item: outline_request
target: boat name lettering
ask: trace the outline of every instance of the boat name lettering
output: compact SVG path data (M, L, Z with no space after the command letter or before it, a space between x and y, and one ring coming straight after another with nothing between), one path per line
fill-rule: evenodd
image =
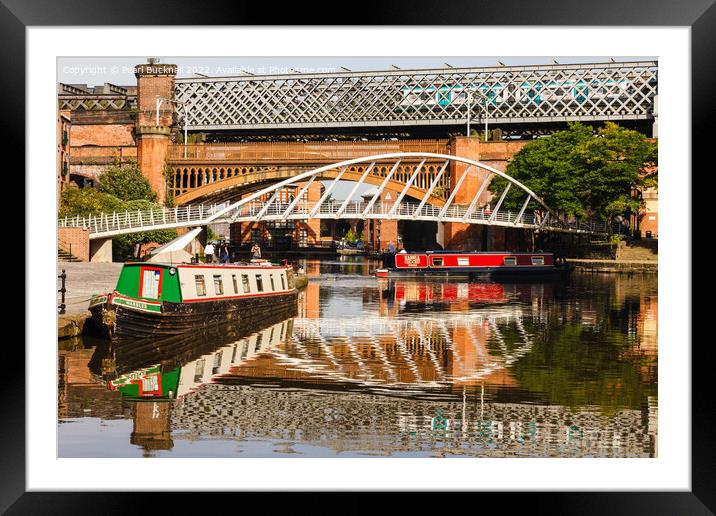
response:
M421 260L419 255L406 255L404 258L404 262L405 266L413 267L417 267L421 266Z

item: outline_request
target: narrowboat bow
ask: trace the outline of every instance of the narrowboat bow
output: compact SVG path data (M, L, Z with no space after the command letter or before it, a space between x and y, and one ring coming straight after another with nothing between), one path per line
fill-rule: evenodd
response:
M387 253L382 256L383 267L375 271L375 276L380 278L425 276L446 277L470 277L477 276L500 277L529 276L559 276L569 271L569 265L562 259L556 258L553 253L541 252L524 252L514 253L502 251L494 252L429 251L425 252L401 253L393 254Z
M274 265L264 260L241 265L134 263L125 263L114 291L92 297L88 306L95 324L111 338L139 338L174 335L223 323L229 323L249 328L261 319L285 312L289 316L294 312L297 295L292 267Z

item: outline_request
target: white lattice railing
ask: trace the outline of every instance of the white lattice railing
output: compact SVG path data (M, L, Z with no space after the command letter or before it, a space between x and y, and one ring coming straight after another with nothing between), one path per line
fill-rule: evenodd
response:
M540 212L520 212L512 210L501 210L494 212L485 208L474 209L466 216L468 208L460 205L449 206L444 212L442 208L426 204L421 207L418 203L405 202L396 206L391 203L376 203L371 206L365 201L351 201L342 209L343 201L333 201L323 202L315 213L316 202L299 203L288 212L290 205L286 203L273 203L253 201L245 204L216 218L211 217L228 204L197 205L106 213L93 216L64 217L58 221L60 227L77 227L89 230L90 238L100 238L145 231L206 225L210 223L277 220L301 220L309 218L334 218L351 219L360 218L457 222L572 232L608 233L607 223L598 220L562 221L548 215L543 218Z

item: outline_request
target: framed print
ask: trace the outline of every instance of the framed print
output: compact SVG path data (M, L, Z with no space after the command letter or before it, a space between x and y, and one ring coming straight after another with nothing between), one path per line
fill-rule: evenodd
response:
M692 345L691 239L704 233L692 230L691 169L706 152L713 111L715 7L708 2L634 7L608 2L586 14L569 3L484 11L466 3L429 18L429 5L400 17L388 10L356 13L355 25L263 26L255 15L215 16L221 7L189 5L168 12L153 5L30 5L4 0L0 10L6 48L2 58L8 148L25 157L26 215L26 343L23 368L8 367L2 508L10 513L121 510L136 491L426 491L521 492L517 499L567 512L710 513L714 508L711 427L706 348ZM287 23L291 11L282 11L270 23Z

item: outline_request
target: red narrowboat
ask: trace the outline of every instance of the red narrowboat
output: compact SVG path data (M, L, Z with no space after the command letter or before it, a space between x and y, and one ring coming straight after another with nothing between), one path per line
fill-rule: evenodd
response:
M427 251L425 252L402 252L395 254L386 253L382 257L384 266L375 271L375 276L383 278L400 277L432 276L437 277L466 277L481 276L498 277L560 275L569 271L569 267L563 259L556 258L552 252L509 252L505 251L483 252L437 251Z

